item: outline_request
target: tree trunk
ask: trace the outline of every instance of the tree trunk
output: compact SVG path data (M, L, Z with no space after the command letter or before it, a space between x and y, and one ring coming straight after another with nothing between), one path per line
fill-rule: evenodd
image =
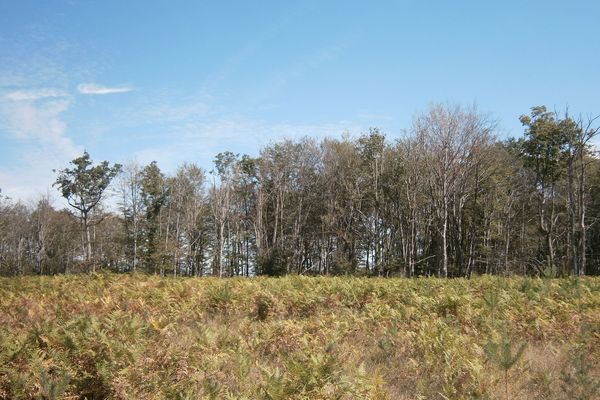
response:
M91 272L94 273L95 271L95 265L92 260L91 234L90 229L88 217L87 213L84 213L83 217L83 221L85 234L85 241L86 239L85 247L86 255L85 253L85 258L88 263L91 263Z
M447 198L444 201L443 211L442 234L442 252L443 257L442 266L442 276L447 279L448 273L448 260L447 241L448 219Z

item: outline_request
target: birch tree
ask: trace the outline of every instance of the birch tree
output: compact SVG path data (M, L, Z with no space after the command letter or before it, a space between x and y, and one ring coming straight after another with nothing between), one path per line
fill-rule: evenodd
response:
M449 234L450 216L453 206L463 207L465 198L471 194L464 191L464 183L473 166L478 160L478 150L490 142L493 124L477 112L476 108L464 109L458 106L445 106L437 104L431 107L428 112L416 118L413 124L413 131L425 159L425 168L424 172L431 202L437 221L436 227L441 241L440 245L439 276L448 277L449 253Z

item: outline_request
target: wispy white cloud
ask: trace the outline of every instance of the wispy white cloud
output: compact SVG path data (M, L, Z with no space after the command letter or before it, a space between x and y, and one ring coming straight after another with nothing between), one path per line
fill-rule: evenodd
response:
M54 159L48 158L39 151L35 151L34 154L40 157L37 162L26 168L4 168L0 169L1 194L15 200L20 200L24 202L32 201L40 198L46 195L50 195L54 198L58 198L58 191L52 187L52 182L56 180L56 175L53 171L53 169L63 168L67 163L63 161L58 162Z
M98 82L95 77L105 70L103 55L96 50L91 53L88 47L68 38L55 35L56 30L48 25L31 23L22 28L3 33L0 48L0 184L2 194L25 201L43 194L48 190L58 193L51 185L56 177L52 170L64 168L70 160L81 154L83 148L79 143L88 145L87 136L76 136L70 132L78 120L74 109L76 100L74 86L78 83ZM94 87L99 91L112 88Z
M12 104L6 104L2 106L2 123L11 135L18 139L32 140L36 140L55 147L62 152L72 154L73 146L71 142L65 135L66 125L61 118L61 114L68 110L72 102L68 99L52 99L41 103L27 102L20 102Z
M16 101L33 101L46 98L50 98L63 97L68 96L66 92L58 89L44 88L39 89L23 90L18 90L8 93L3 96L5 100Z
M192 122L213 120L225 111L212 96L204 94L196 94L190 95L179 91L165 90L156 90L148 89L143 96L131 96L128 102L121 107L112 109L110 117L99 114L86 119L86 125L85 130L94 137L102 138L112 133L136 130L139 138L144 137L151 132L161 131L167 127L174 132L180 126Z
M100 95L129 92L133 90L133 88L127 86L109 87L104 86L92 83L84 83L77 86L79 93L89 95Z
M17 152L12 154L19 160L16 164L0 168L0 179L3 193L17 199L27 199L40 194L49 189L54 177L52 169L61 167L69 160L80 154L82 149L74 143L66 134L67 126L63 119L63 115L72 106L72 100L67 96L58 96L42 95L34 96L34 91L22 91L31 95L27 95L0 98L0 131L11 141L16 144Z
M223 151L230 151L249 154L256 157L262 148L275 141L286 139L297 140L305 136L318 139L329 137L341 137L344 133L357 134L363 131L364 127L350 121L341 121L318 124L303 124L273 123L247 118L239 117L237 118L218 118L208 121L190 121L177 127L176 131L171 130L169 134L178 139L158 146L146 147L135 152L135 158L144 163L155 161L167 172L173 172L178 165L185 161L197 162L203 168L210 170L215 155Z

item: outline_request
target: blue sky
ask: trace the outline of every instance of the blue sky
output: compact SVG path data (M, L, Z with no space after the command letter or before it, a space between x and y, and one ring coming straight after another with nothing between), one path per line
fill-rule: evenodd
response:
M340 136L345 132L356 135L378 126L393 140L410 126L412 118L433 102L476 103L480 111L497 120L500 137L521 135L518 116L541 104L578 113L600 114L600 24L600 1L221 1L6 1L0 2L0 186L3 194L28 201L49 191L55 176L51 169L62 168L86 148L95 160L157 162L168 173L187 160L209 169L215 153L226 150L256 155L262 146L282 138Z

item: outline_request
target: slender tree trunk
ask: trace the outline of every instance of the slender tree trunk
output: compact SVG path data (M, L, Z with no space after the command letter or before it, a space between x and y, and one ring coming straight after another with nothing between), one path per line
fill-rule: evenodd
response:
M578 275L579 271L579 263L577 233L578 223L577 225L576 217L577 209L576 211L574 176L574 162L573 157L570 153L568 161L567 178L568 201L567 206L569 218L569 230L567 247L568 253L568 258L571 263L572 275Z
M580 150L579 158L580 162L580 172L578 193L579 209L579 244L578 242L579 250L579 275L586 275L586 267L587 233L587 229L585 220L586 216L586 208L585 167L583 150Z
M550 268L555 268L555 256L553 234L554 230L555 212L555 200L554 202L555 193L554 186L552 186L551 195L551 210L549 218L548 227L547 242Z
M180 258L180 253L179 255L180 249L179 239L180 235L180 213L178 212L177 214L175 232L175 242L174 257L173 276L176 277Z
M83 221L85 237L86 261L91 264L91 272L94 273L95 271L95 264L93 263L92 256L91 235L89 223L88 216L85 212L83 215Z
M223 276L224 268L224 243L225 239L224 237L225 223L221 221L219 228L219 248L218 257L219 257L218 264L219 271L217 276L221 277Z
M508 257L510 245L510 232L509 228L510 220L510 215L507 220L507 224L505 227L505 239L504 260L504 269L506 274L508 274Z
M138 254L138 246L137 233L137 229L135 226L135 222L134 224L134 231L133 250L133 271L135 274L136 270L138 261L137 252Z
M447 241L448 219L448 215L447 204L444 204L443 216L442 237L442 248L443 256L442 271L442 275L445 279L448 275L448 260Z

